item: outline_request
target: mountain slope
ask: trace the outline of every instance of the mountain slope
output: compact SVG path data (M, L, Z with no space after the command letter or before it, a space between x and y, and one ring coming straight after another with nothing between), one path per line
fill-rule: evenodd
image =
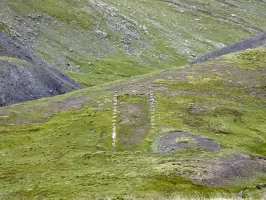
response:
M73 90L82 88L81 86L68 77L66 75L51 67L37 57L30 53L21 45L17 43L11 38L7 36L0 32L0 106L4 106L31 100L33 100L44 97L48 97L73 91Z
M176 196L187 197L195 196L208 198L222 194L240 198L261 199L265 192L266 146L266 117L265 113L266 91L266 48L259 48L232 54L198 65L179 67L104 85L72 92L61 96L0 108L0 165L1 183L0 198L42 198L55 199L59 198L74 199L120 198L131 199L171 199ZM118 97L113 94L118 90Z
M236 52L241 51L252 48L265 47L266 47L266 33L254 37L240 42L223 48L206 55L203 56L196 60L194 63L199 63L204 62L211 59L222 56L228 54Z
M182 65L194 60L199 57L225 46L229 45L262 33L266 31L266 20L265 13L266 5L265 1L240 1L236 0L224 1L217 0L203 1L188 0L184 1L172 0L167 1L159 0L140 0L136 1L128 0L81 0L77 1L61 0L57 1L53 0L46 1L36 0L3 0L0 5L0 28L17 39L31 51L53 66L66 73L84 86L92 86L115 80L151 72L159 69Z

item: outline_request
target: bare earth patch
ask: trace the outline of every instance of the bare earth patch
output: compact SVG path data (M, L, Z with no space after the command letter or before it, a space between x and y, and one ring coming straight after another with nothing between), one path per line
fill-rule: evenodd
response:
M121 144L125 149L134 147L143 141L147 135L150 127L149 127L147 115L148 111L148 109L144 103L131 103L127 102L127 103L123 102L120 106L119 111L120 109L120 116L121 120L118 126L119 127L118 132L118 136Z
M180 132L171 132L159 138L158 147L159 152L165 153L169 153L177 151L183 151L189 149L199 149L202 151L214 151L220 148L220 145L217 143L199 136L194 135L190 133ZM178 138L191 138L195 141L186 141L178 140Z
M212 161L204 163L202 168L199 170L198 174L201 174L200 178L192 178L193 182L199 184L205 184L211 186L227 186L239 183L240 181L243 182L243 180L249 180L253 177L262 173L266 173L266 162L264 159L254 158L246 154L236 153L229 157L225 157L221 158L217 161Z

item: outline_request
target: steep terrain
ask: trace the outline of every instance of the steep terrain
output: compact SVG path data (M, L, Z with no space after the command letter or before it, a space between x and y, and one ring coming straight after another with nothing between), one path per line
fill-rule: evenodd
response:
M266 171L266 71L266 48L258 48L224 56L199 65L178 67L104 85L76 91L61 96L0 108L0 198L5 199L25 198L30 199L153 199L173 199L179 196L188 198L193 196L202 197L225 196L240 198L260 199L265 195Z
M241 51L248 49L262 47L266 47L266 33L254 37L240 42L232 45L227 46L223 48L201 57L194 62L192 63L199 63L204 62L211 59L222 56L228 54L236 52Z
M0 106L4 106L31 100L33 100L44 97L48 97L66 93L81 88L81 86L65 75L56 69L52 68L45 63L37 57L25 50L23 46L17 43L11 38L7 36L0 32Z
M14 37L34 53L53 66L66 73L84 86L92 86L165 68L183 65L217 49L240 41L262 33L266 31L266 19L265 15L266 1L213 0L205 1L188 0L184 1L172 0L81 0L74 1L66 0L2 0L0 4L0 30Z

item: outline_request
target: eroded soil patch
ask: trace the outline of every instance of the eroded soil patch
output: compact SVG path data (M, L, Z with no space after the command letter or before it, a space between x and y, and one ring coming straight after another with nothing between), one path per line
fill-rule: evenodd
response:
M177 151L183 151L189 149L199 149L202 151L214 151L220 148L219 144L215 142L199 136L194 135L190 133L180 132L171 132L159 138L158 145L158 150L163 153L169 153Z
M205 162L198 172L201 176L196 178L192 178L193 182L199 184L205 184L211 186L227 186L238 183L244 179L248 180L253 177L257 175L266 173L266 161L262 159L254 158L246 154L236 153L229 157L225 157L221 158L217 161Z
M149 114L148 96L137 96L131 97L121 96L119 99L119 111L120 115L119 116L120 120L117 126L118 130L117 134L118 142L118 150L131 150L136 149L139 144L144 140L148 133L150 128L149 121Z

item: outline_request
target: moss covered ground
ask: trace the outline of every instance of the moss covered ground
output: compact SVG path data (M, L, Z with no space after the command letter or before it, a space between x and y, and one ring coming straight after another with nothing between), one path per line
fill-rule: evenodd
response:
M1 22L0 23L0 31L4 32L5 34L10 36L11 34L11 30L10 29L5 23Z
M257 190L255 186L261 183L265 183L265 174L260 172L253 174L246 174L235 179L229 179L229 184L219 184L212 186L204 184L204 177L200 172L211 173L208 163L219 163L220 159L225 158L229 159L235 154L242 154L249 155L254 158L266 156L266 125L265 94L266 66L264 61L265 49L255 49L224 57L199 65L175 68L95 87L78 91L61 96L0 108L0 199L133 199L150 198L173 199L180 196L186 198L198 197L207 198L220 196L247 197L260 200L266 189ZM214 152L206 152L195 150L179 151L171 155L158 154L157 147L158 138L171 131L180 131L192 133L212 140L220 144L221 148ZM113 91L118 91L119 97L119 111L117 125L117 148L112 147ZM147 94L153 90L156 101L155 112L155 129L150 129L150 107ZM124 95L136 89L142 96L128 96ZM202 183L196 181L195 177L203 179ZM129 137L134 137L129 141L125 141ZM253 60L254 56L261 59Z

